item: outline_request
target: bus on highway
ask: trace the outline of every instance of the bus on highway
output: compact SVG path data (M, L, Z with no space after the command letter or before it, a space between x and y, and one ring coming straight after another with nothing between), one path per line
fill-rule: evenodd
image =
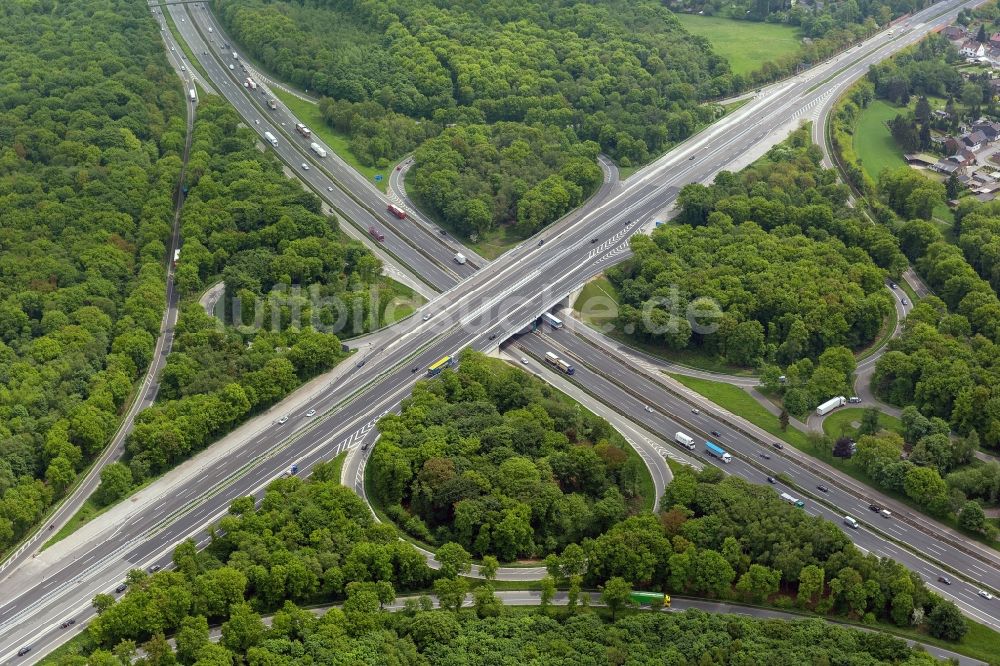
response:
M671 604L671 599L669 595L661 592L654 592L634 591L629 594L630 601L639 606L662 602L662 608L669 608Z
M552 327L557 329L562 327L563 323L561 320L550 313L547 312L542 315L543 322L544 321Z
M444 369L453 365L453 357L449 355L440 359L431 365L429 366L427 374L429 378L437 375Z

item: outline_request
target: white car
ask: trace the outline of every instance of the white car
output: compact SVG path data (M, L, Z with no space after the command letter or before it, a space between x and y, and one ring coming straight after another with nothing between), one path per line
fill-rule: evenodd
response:
M260 120L259 119L255 119L255 124L259 125L260 124Z
M277 423L280 425L285 424L288 420L288 416L286 415L278 419Z
M700 414L700 410L696 408L692 408L691 412L694 414Z
M653 408L648 405L647 404L644 408L646 412L651 413L654 411Z
M301 166L303 170L309 170L310 168L308 164L304 163L302 163Z
M307 417L312 417L316 414L316 410L314 409L310 409L306 414Z
M229 68L230 70L234 70L234 66L231 64L230 63Z
M977 594L981 597L988 600L992 600L993 599L993 595L989 592L985 590L981 589L977 589Z
M529 359L526 357L522 357L521 359L521 363L526 365L529 363Z
M424 321L428 321L431 317L431 313L426 313L422 316L422 320Z
M183 64L181 67L182 72L183 71L187 71L185 66Z
M171 47L171 51L174 52L175 50L175 48L173 47Z
M328 186L327 189L327 191L332 192L334 191L334 188L332 186Z

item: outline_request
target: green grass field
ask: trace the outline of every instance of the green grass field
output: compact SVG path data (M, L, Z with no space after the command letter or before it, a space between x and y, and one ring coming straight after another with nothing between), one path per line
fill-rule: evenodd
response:
M828 436L836 438L843 434L853 438L857 437L857 428L851 424L855 422L861 423L865 409L861 408L845 408L833 411L823 422L823 430ZM881 428L902 434L902 425L899 419L888 414L880 413L879 418L879 424Z
M902 157L902 152L893 139L885 123L901 113L905 113L905 108L891 105L881 100L875 100L861 114L855 130L853 145L855 151L861 161L864 171L876 182L881 171L886 168L895 168L907 165Z
M800 34L797 28L785 25L737 20L717 17L702 16L694 14L676 14L677 18L685 29L693 34L707 38L715 51L728 60L734 73L747 74L756 70L764 63L788 53L792 53L800 49Z
M388 182L389 170L365 166L360 163L349 147L350 139L334 130L325 123L317 104L302 99L276 87L271 87L275 94L288 108L291 112L312 130L314 134L330 147L334 152L382 191L385 192ZM383 179L379 182L374 181L375 175L382 175Z
M590 325L597 327L613 322L618 313L619 299L617 291L607 278L602 275L585 284L572 307L580 314L581 320Z

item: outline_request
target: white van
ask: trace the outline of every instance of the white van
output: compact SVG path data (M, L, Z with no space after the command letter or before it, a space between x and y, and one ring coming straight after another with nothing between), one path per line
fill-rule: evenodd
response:
M881 509L880 514L885 518L891 518L892 514L888 509Z
M843 519L844 524L848 526L853 529L859 529L859 522L849 515L845 515Z

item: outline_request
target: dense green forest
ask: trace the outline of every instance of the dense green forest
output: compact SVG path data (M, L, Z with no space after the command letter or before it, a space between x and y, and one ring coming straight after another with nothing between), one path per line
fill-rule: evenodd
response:
M436 214L465 234L480 234L502 224L517 222L527 232L552 221L601 181L578 162L603 151L624 166L643 164L715 117L717 109L700 103L744 87L722 58L712 53L706 41L686 34L669 11L653 0L561 0L557 2L482 0L466 3L429 3L418 0L318 0L306 3L253 0L215 0L213 6L243 49L283 79L328 98L320 105L329 123L351 138L351 151L366 164L384 165L423 144L412 172L412 190ZM453 124L457 126L434 143L423 143ZM518 123L519 127L492 126L497 123Z
M491 554L504 560L543 555L601 533L629 514L642 510L639 482L647 472L642 461L603 418L596 417L541 381L518 369L475 352L465 351L457 371L446 370L436 380L418 383L411 398L404 400L401 415L388 415L378 422L381 438L369 461L370 493L381 502L388 514L412 535L437 544L454 541L477 556Z
M898 274L907 264L895 238L887 229L866 222L846 204L847 188L837 183L835 171L821 169L819 150L809 142L808 132L802 130L741 173L720 173L709 188L696 183L684 187L679 198L681 211L673 224L660 227L650 236L635 236L631 242L635 257L607 271L620 296L619 327L644 341L673 350L693 349L736 365L757 366L776 364L790 369L785 398L790 412L803 413L823 399L845 389L855 366L849 350L862 347L874 340L893 305L883 282L887 273Z
M499 655L530 657L533 663L563 663L566 657L614 662L729 663L743 653L750 664L787 654L787 664L832 660L842 663L932 663L891 636L837 628L819 621L765 621L702 613L622 615L630 586L768 603L871 620L881 618L953 641L965 634L965 620L954 605L927 591L919 576L888 559L862 555L836 526L779 500L770 488L749 484L711 467L701 472L680 469L664 495L665 512L628 518L597 539L587 539L545 559L550 575L543 582L540 612L505 609L489 583L473 589L473 610L459 610L469 585L455 574L468 570L468 554L453 544L438 573L388 525L375 523L363 501L335 480L335 464L319 464L308 481L294 477L273 481L258 508L250 497L235 500L228 515L212 528L212 543L200 553L189 540L174 551L176 569L149 575L136 569L129 576L130 590L119 600L104 594L93 599L100 616L88 627L93 656L66 655L53 661L61 666L127 663L138 645L147 653L145 664L231 664L235 653L247 663L500 663ZM409 599L400 613L385 613L380 608L395 601L397 592L427 588L431 583L445 611L431 612L429 598ZM593 613L581 584L605 586L599 600L612 610L612 619ZM570 605L559 610L549 606L556 583L568 584ZM318 617L295 604L341 602L343 606ZM222 639L216 646L208 641L208 625L222 622ZM496 559L486 557L484 573L495 576ZM272 628L264 627L259 615L274 612ZM175 635L176 655L163 638Z
M183 92L164 58L162 42L144 4L117 0L81 0L44 11L38 2L4 3L0 25L0 262L0 552L20 538L74 481L76 476L107 443L132 392L132 385L149 364L165 304L165 259L185 132Z
M151 657L136 664L229 664L233 663L272 664L396 664L451 666L487 666L523 663L550 666L561 664L782 664L835 664L874 666L927 666L941 662L895 637L838 627L814 619L789 622L690 611L683 613L633 613L610 621L605 615L585 610L562 612L501 608L502 615L478 617L473 611L422 610L415 605L411 610L390 614L369 606L330 611L320 617L290 604L277 613L273 627L268 630L254 613L244 610L225 626L222 643L211 644L204 621L189 620L179 637L175 663L166 642L155 640L142 646ZM120 666L129 650L101 651L91 657L90 665ZM82 658L69 657L57 662L58 666L83 665Z
M128 470L116 465L106 472L120 490L101 499L106 502L116 498L129 486L121 478L137 483L196 452L247 418L280 400L303 381L335 365L343 356L338 333L354 334L368 329L379 313L369 312L394 296L392 285L380 276L380 262L360 244L340 234L336 218L321 213L319 199L285 176L278 161L256 148L256 134L241 125L238 114L222 100L210 96L200 102L189 167L189 189L182 216L183 251L177 270L177 286L185 295L194 295L221 275L226 283L227 321L236 325L223 326L191 299L182 308L175 330L174 344L163 371L158 403L140 414L126 444ZM333 304L338 301L348 306L339 311ZM241 304L238 313L233 306L234 297Z

